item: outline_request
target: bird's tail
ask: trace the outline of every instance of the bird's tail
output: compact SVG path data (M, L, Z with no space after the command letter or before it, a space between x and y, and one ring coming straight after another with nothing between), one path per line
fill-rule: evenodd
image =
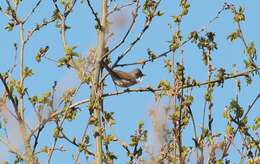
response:
M114 70L106 64L102 59L100 63L103 68L105 68L112 77L116 77L118 75L114 72L116 71L112 71Z

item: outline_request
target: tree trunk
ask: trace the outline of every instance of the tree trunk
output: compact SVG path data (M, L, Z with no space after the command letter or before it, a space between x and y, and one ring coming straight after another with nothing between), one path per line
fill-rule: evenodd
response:
M99 85L99 80L101 71L101 67L100 62L105 52L105 41L106 25L107 5L107 0L103 0L102 3L102 10L101 27L99 27L98 36L98 46L96 51L95 66L94 76L93 81L93 85L91 93L91 98L90 107L94 108L94 113L96 120L97 118L96 133L97 131L96 140L96 150L95 159L97 164L102 164L102 141L101 126L101 117L100 115L102 110L103 104L101 94L102 96L103 90L100 84Z

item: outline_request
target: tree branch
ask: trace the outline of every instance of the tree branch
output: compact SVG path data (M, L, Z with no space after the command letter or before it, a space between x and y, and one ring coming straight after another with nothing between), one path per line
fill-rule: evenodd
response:
M43 0L38 0L38 1L32 9L22 21L24 23L26 23L31 16L32 16L35 11L39 6L42 1Z
M252 109L255 104L260 97L260 94L258 94L254 99L253 101L249 106L245 114L241 120L244 120L247 116L248 114ZM223 159L225 158L230 147L232 143L231 140L224 148L222 155L221 159L222 158ZM239 127L237 127L237 128L234 132L234 136L233 134L234 138L239 130ZM258 148L259 150L259 145Z
M135 45L142 37L147 30L150 26L152 21L155 16L154 13L156 12L157 8L159 5L160 1L158 2L157 3L151 15L153 16L146 18L146 20L143 27L141 31L135 40L131 42L129 46L123 53L119 55L117 59L113 65L112 68L116 67L119 62L130 52Z
M169 49L171 50L168 50L153 58L146 59L144 60L140 60L136 62L129 63L123 64L117 64L113 67L121 67L133 65L140 65L144 66L146 63L155 61L156 60L162 57L166 57L170 52L174 52L173 53L178 49L173 50ZM210 20L207 24L200 29L198 30L198 34L203 32L207 30L209 26L217 20L222 12L225 11L226 8L228 4L225 3L222 8L218 11L217 15ZM181 45L177 48L181 48L182 47L192 39L190 36L187 40L183 41Z
M103 94L103 97L107 97L117 95L133 92L151 92L153 93L159 91L163 91L159 88L145 87L147 88L132 88L134 89L129 88L119 91L117 91L109 93ZM185 85L179 88L179 89L183 89L196 87L200 87L206 85L215 83L219 83L223 81L223 79L214 79L216 80L207 81L194 84L191 84ZM256 68L251 70L238 73L228 76L223 77L225 81L226 80L236 78L236 77L247 76L249 75L249 73L255 72L259 70L260 70L260 67Z
M132 13L132 21L126 33L120 42L115 46L108 52L102 57L102 60L108 56L123 44L127 38L130 32L131 32L134 25L136 21L136 19L138 16L138 11L140 7L139 0L138 0L134 3L136 3L136 9L134 13Z
M95 18L95 22L96 21L99 28L103 27L102 26L99 18L98 17L98 13L96 12L95 11L90 2L90 0L87 0L87 3L89 7L91 10L91 11Z

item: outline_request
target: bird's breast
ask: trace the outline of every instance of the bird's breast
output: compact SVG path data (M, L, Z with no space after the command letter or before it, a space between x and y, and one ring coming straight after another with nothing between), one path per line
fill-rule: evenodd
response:
M114 80L114 81L117 86L124 87L128 87L133 85L137 83L137 82L130 81L121 79L120 80L116 79L118 80Z

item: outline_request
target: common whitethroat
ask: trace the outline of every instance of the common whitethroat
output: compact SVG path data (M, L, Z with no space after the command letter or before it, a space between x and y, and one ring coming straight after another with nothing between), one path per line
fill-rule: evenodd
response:
M107 64L103 62L105 61L101 61L101 65L107 70L115 84L116 85L120 87L129 87L138 83L139 83L144 75L139 68L135 69L130 72L126 72L113 69L107 65Z

